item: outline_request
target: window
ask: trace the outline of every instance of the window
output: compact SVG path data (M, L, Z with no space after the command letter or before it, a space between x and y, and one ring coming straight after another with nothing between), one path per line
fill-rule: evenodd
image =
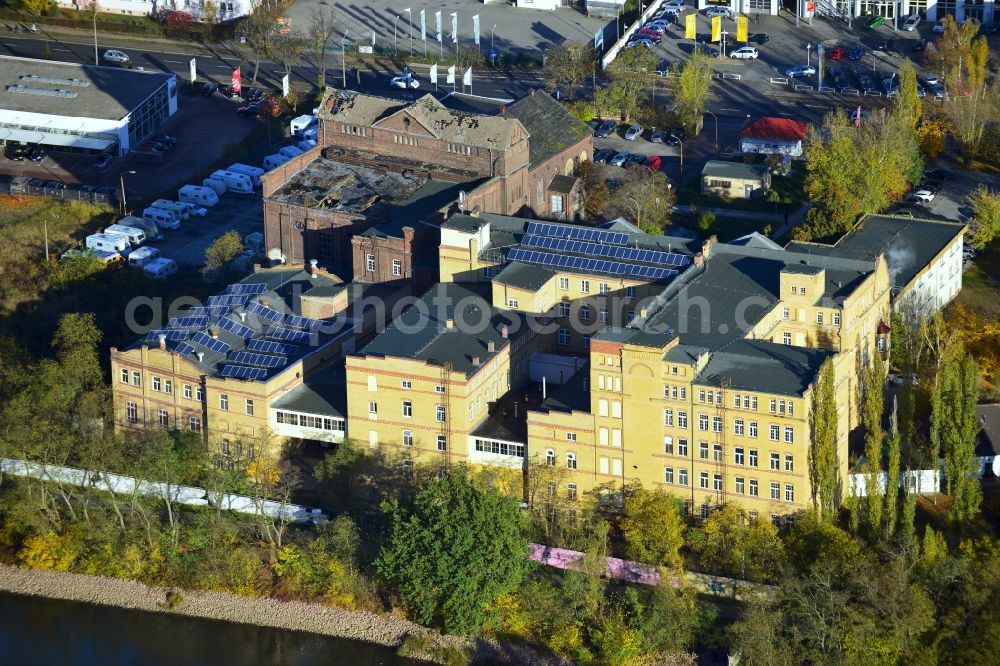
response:
M679 411L677 415L677 424L679 428L686 429L688 425L687 411Z
M564 302L560 302L558 305L558 316L563 317L568 317L570 314L570 307L569 303Z
M752 497L757 497L759 493L758 490L758 481L755 479L750 479L749 484L749 495Z
M778 405L778 411L780 414L784 414L786 410L786 402L783 400L779 400Z
M770 424L770 441L779 441L780 427L776 424Z
M732 181L728 180L710 179L709 180L709 188L717 188L730 189L732 186Z
M398 259L392 259L392 272L393 276L401 276L402 274L401 261Z
M599 285L599 294L608 294L609 292L609 288L608 284L604 282L600 282Z
M552 194L550 197L550 211L553 213L563 213L563 199L562 195L556 194Z
M447 450L447 445L446 436L440 433L437 437L437 449L439 452L443 452Z
M436 385L435 390L436 393L440 394L444 394L445 392L445 387L442 385Z
M793 416L793 405L792 401L788 401L787 406L787 414L791 416L792 414Z
M589 321L591 316L590 312L590 308L587 304L580 307L579 313L581 321Z
M575 453L569 452L567 455L567 467L574 470L577 469L577 461Z
M611 403L611 414L612 418L622 418L622 405L621 401L617 400L613 400Z
M703 389L698 391L698 402L703 404L706 400L706 395L704 390Z
M742 477L735 477L735 492L741 495L745 494L745 479Z
M193 417L189 417L189 428L192 432L196 432L196 433L201 431L201 422L199 417L195 417L191 416Z
M707 442L700 442L699 445L699 458L703 460L708 460L708 451L709 451Z
M517 299L516 299L510 298L512 299L508 299L507 304L508 308L512 309L516 309L519 307L519 303Z
M254 416L254 401L251 399L246 399L245 404L245 409L246 415L250 416Z
M129 401L126 406L126 418L129 423L137 423L137 405L135 402Z
M785 455L785 463L784 467L786 472L794 472L794 459L792 455Z
M121 369L120 372L120 379L122 383L126 383L127 384L129 380L129 371L126 369Z
M770 469L776 471L780 470L780 454L776 452L770 452Z
M203 387L199 386L195 390L195 400L199 402L204 402L204 392Z
M413 470L413 463L412 459L408 458L404 458L402 462L404 476L408 478L412 476Z
M402 403L402 416L405 418L412 418L412 401L408 400L404 400Z
M780 501L780 484L776 482L770 482L770 500Z
M824 324L824 315L822 311L818 311L816 314L816 323L820 325Z
M231 451L230 446L231 448L231 441L227 438L223 438L221 441L221 450L223 455L229 456Z
M378 412L377 403L376 401L369 401L368 406L368 411L369 415L377 415Z
M712 421L712 428L713 432L718 433L722 432L722 425L723 421L721 416L713 416Z
M679 390L679 397L682 401L686 400L686 387L681 386ZM676 366L672 369L674 370L674 374L676 374Z
M220 394L219 399L219 409L223 411L228 411L229 405L229 400L227 394Z
M836 326L840 326L841 320L841 316L840 312L834 312L833 315L833 325Z
M769 410L772 414L776 412L776 404L777 404L775 399L770 399L769 402Z
M688 486L688 470L684 469L678 469L678 484L682 486Z
M671 409L664 409L664 426L674 426L673 410Z
M700 472L699 477L699 487L703 489L708 489L709 485L708 484L709 479L708 472Z
M717 473L713 475L713 489L717 492L722 491L722 475Z
M492 267L484 267L481 269L481 273L482 277L486 278L490 278L492 277L493 271Z
M794 443L794 431L793 427L789 426L785 426L784 431L784 441L787 443Z
M581 346L585 349L589 349L590 345L591 336L585 334L581 336Z
M566 435L566 440L570 442L574 442L577 441L577 434L573 432L567 432Z
M577 497L577 485L572 483L567 484L567 499L571 501L576 501Z
M670 467L664 467L664 482L668 484L674 484L674 469Z
M787 331L783 333L783 344L786 345L790 346L792 343L792 337L791 333Z
M751 410L756 411L758 408L757 396L752 396L751 399Z
M713 460L717 462L722 462L723 458L723 450L721 444L713 444Z
M758 423L755 421L750 421L748 431L749 437L756 438L758 434Z
M758 467L758 451L755 449L749 449L749 466L754 468Z
M713 404L714 402L714 392L710 390L709 390L707 394L707 403L709 404Z
M609 413L608 406L608 400L604 398L600 398L598 401L598 416L607 417Z
M444 422L446 419L446 411L444 405L436 405L435 411L436 417L436 422Z
M679 439L677 443L678 451L678 455L687 457L688 453L688 441L685 439Z
M555 466L556 462L556 455L554 449L546 449L546 464L549 466Z
M794 486L791 484L785 484L785 501L790 503L794 502Z
M569 290L569 277L559 277L559 288L562 290Z
M413 445L413 438L411 430L402 430L402 441L403 445L409 447Z
M782 312L782 316L783 320L789 320L790 316L789 308L787 307L783 307Z
M743 447L736 447L734 450L734 460L736 465L745 465L745 453Z
M708 429L709 419L707 414L700 414L698 418L698 429L701 431L707 431Z
M738 394L734 394L734 396L733 407L738 409L739 408L741 403L740 400L740 394L736 393Z
M192 390L191 385L187 384L183 384L183 397L186 399L192 399Z
M585 293L589 293L590 285L589 280L581 280L581 287L580 285L581 292Z
M472 155L472 147L460 144L448 143L447 148L448 152L465 154L466 155Z
M402 380L401 383L401 388L404 390L411 390L412 388L412 381L410 380Z
M744 394L743 399L743 409L749 409L749 396Z
M372 254L366 254L366 268L367 272L375 272L375 256Z
M626 287L626 297L629 298L634 298L636 295L636 288L633 286L630 286Z
M558 344L562 346L569 346L571 342L571 338L569 329L565 328L560 328L558 331Z
M163 392L169 395L172 395L172 380L166 378L163 385Z
M674 447L673 438L669 436L664 436L664 453L670 455L674 454Z
M608 320L608 309L602 306L599 310L599 321L605 324Z
M137 371L132 371L132 385L137 387L141 386L141 373Z
M397 134L393 135L394 142L399 144L412 146L416 146L418 142L416 137Z

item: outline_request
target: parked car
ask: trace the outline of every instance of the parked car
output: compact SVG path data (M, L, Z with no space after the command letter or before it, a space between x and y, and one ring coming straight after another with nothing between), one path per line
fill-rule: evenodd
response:
M643 131L643 126L636 124L634 124L625 131L624 136L624 140L634 141L642 135Z
M755 44L762 45L770 41L771 39L770 35L763 33L754 33L748 37L748 41Z
M729 55L730 58L737 59L757 59L759 55L757 48L750 46L745 46L732 51Z
M644 166L646 162L646 156L639 154L630 154L629 159L622 165L627 168L633 166Z
M875 83L871 77L866 73L856 73L856 78L860 89L866 92L876 91L876 87Z
M96 188L95 192L99 194L103 194L113 201L117 201L118 197L118 191L116 187L108 186L101 186Z
M420 87L420 83L419 80L412 76L396 76L391 79L389 83L390 87L401 89L416 89Z
M213 95L220 88L216 83L206 82L201 89L201 95L208 97Z
M651 50L656 45L652 39L644 38L639 38L641 39L636 39L628 43L624 48L633 48L639 46L644 46L647 50Z
M25 160L29 152L25 147L16 145L6 145L4 153L6 158L11 161L20 162Z
M654 129L650 136L649 141L653 143L664 143L670 133L665 130L661 129Z
M714 42L720 40L713 40L711 33L697 33L695 37L696 43L701 44L710 44Z
M671 22L665 19L657 19L649 23L646 27L659 33L662 35L670 26Z
M833 60L838 61L842 59L847 55L847 51L841 47L835 47L827 52L828 57Z
M912 191L907 197L908 200L924 203L929 203L933 201L935 197L935 194L929 190L923 188Z
M45 189L51 191L56 191L65 190L65 185L58 181L48 181L45 185Z
M127 65L130 61L130 57L123 51L112 49L108 49L102 55L102 59L104 62L118 65Z
M946 18L940 18L935 24L932 29L933 32L939 34L945 32Z
M733 19L733 11L727 7L710 7L705 10L705 16L711 18L718 16Z
M264 96L264 91L257 87L252 87L241 90L240 96L248 102L260 101Z
M846 75L839 69L834 67L828 68L828 73L833 83L835 88L840 89L850 88L850 82Z
M631 155L628 151L622 151L617 154L609 161L612 166L624 166L629 159Z
M662 166L662 158L658 156L648 156L645 160L644 167L654 170L659 170Z
M159 134L152 137L152 141L153 140L160 143L166 145L169 149L176 145L177 141L176 138L166 134Z
M228 98L232 98L237 96L233 86L229 85L219 86L218 91L219 93Z
M785 75L790 78L793 78L801 76L810 76L815 75L816 71L814 67L810 65L797 65L786 70Z
M903 31L915 31L921 20L921 17L917 14L911 14L906 20L903 25Z
M97 191L97 186L91 185L83 185L80 187L80 191L87 194L91 194Z
M851 49L848 53L848 59L852 61L857 61L861 60L864 56L866 52L865 48L861 46L856 46Z
M606 149L599 149L594 152L593 161L597 164L606 164L611 158L615 156L616 151L604 148Z
M667 76L670 72L670 63L664 60L660 62L657 66L656 73L659 76Z
M938 77L932 74L928 74L921 77L921 84L932 93L936 95L942 95L944 92L944 86Z
M865 22L865 28L872 30L876 29L884 25L885 21L885 17L876 15L872 15Z
M604 120L595 132L595 138L607 138L614 132L617 126L615 120Z
M678 127L671 131L666 140L667 145L674 146L680 145L686 138L686 133L683 128Z
M913 52L925 52L927 45L927 39L920 38L915 41L913 45Z
M896 80L895 76L891 76L885 78L881 81L883 89L885 90L886 94L890 96L898 94L899 88L898 82Z
M154 152L162 155L166 150L162 145L154 142L147 142L140 145L137 149L138 151Z
M254 102L238 107L236 111L239 116L249 117L258 116L260 109L260 103Z
M35 146L29 150L28 155L28 159L32 161L39 162L43 160L46 155L45 150L37 146Z
M685 6L683 0L669 0L661 6L661 9L672 9L678 11L684 10Z
M896 51L896 41L893 39L884 39L876 43L875 49L881 51L889 53Z
M662 40L662 32L648 26L639 29L636 34L655 40Z
M103 171L110 167L114 160L113 156L109 154L105 154L98 159L94 164L94 168L99 171Z
M700 53L706 56L711 57L720 57L720 51L710 46L703 44L697 44L691 53Z

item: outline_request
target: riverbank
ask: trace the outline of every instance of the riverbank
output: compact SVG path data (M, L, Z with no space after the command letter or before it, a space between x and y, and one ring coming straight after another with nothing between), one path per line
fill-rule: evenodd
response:
M248 598L222 592L195 590L172 590L148 586L135 581L46 570L24 569L0 563L0 590L16 594L68 600L142 611L165 613L250 625L305 632L377 644L398 649L409 636L427 637L429 646L451 647L469 651L473 662L503 662L537 665L556 663L526 646L507 645L485 640L440 635L406 619L362 611L356 612L318 604L293 601L285 602L270 598ZM429 649L423 654L406 653L408 657L436 661ZM175 602L168 605L168 592Z

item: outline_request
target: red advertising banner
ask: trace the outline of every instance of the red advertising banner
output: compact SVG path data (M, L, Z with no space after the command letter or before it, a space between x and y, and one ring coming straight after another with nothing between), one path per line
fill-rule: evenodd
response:
M231 85L233 89L234 94L239 95L241 92L241 74L240 67L237 67L234 71L232 75L231 81Z

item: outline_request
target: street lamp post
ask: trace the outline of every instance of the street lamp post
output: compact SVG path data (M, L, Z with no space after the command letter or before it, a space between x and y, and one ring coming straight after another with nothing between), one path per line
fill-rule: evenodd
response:
M408 14L408 29L410 44L410 57L413 58L413 35L412 12L412 8L406 8L405 10Z
M722 43L721 41L722 53L722 57L727 57L726 46L728 31L722 29L721 33Z
M684 159L683 140L679 137L672 133L672 136L678 141L680 148L680 172L681 178L683 177Z
M126 193L124 183L124 175L129 174L133 175L137 172L133 170L128 170L120 172L121 203L121 211L123 215L127 215L127 210Z
M718 118L716 114L706 109L704 112L712 116L715 122L715 149L718 154L719 149L718 136Z
M490 51L491 62L491 66L495 66L496 52L494 46L494 36L496 25L495 23L491 29L491 43L490 41L491 46Z
M43 229L45 249L45 261L48 262L50 257L49 252L49 244L47 230L47 219L43 219ZM56 213L52 215L54 223L60 218Z
M396 15L393 22L393 33L394 55L398 57L397 36L397 22L400 17Z
M342 58L342 88L346 90L346 41L348 36L349 30L346 30L342 38L341 42L342 50L341 54Z
M807 43L806 47L807 51L807 67L811 65L810 55L811 49L811 43Z

